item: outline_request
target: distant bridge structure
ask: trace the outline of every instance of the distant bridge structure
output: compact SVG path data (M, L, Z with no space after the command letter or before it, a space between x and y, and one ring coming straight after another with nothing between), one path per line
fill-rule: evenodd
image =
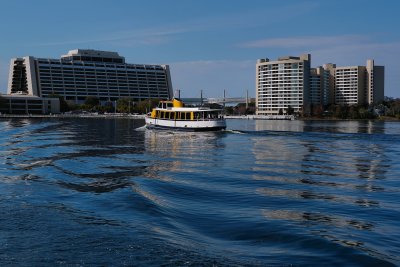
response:
M246 103L246 98L244 97L234 97L232 98L182 98L182 100L184 103L191 104L199 104L203 103L214 104L229 104L242 103ZM253 102L256 100L253 98L249 98L247 99L248 103Z

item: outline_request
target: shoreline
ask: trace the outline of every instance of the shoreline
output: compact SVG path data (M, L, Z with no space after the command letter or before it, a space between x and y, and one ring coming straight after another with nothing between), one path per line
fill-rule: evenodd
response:
M121 114L53 114L49 115L39 114L1 114L0 119L31 118L77 118L100 119L145 119L146 115ZM386 116L373 119L346 119L334 118L330 117L328 118L306 117L293 117L285 116L280 117L276 116L275 117L255 115L226 115L224 119L257 120L274 120L297 121L295 120L304 121L388 121L399 122L400 119Z
M0 119L15 118L80 118L101 119L144 119L145 115L120 114L53 114L49 115L37 114L2 114L1 116L0 114Z
M400 120L400 119L392 117L384 116L378 117L380 118L368 119L350 119L352 118L345 119L329 117L321 117L323 118L315 117L294 117L294 120L293 118L286 115L278 115L271 117L272 116L250 115L233 115L229 116L225 116L225 119L233 119L254 120L287 120L310 121L390 121L399 122Z
M397 122L400 121L400 119L392 117L390 117L384 116L386 117L381 117L370 119L350 119L352 118L345 119L328 117L328 118L309 117L297 118L297 120L308 121L393 121Z

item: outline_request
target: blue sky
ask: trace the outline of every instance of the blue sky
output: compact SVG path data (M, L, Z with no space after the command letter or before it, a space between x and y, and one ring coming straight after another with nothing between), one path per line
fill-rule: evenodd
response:
M394 0L379 1L355 0L316 1L218 0L177 0L127 1L86 0L52 1L48 0L22 1L0 0L0 92L6 93L10 58L30 55L35 57L58 58L72 49L85 48L119 52L130 63L170 64L173 88L180 89L182 97L200 97L200 89L206 97L221 97L225 88L228 97L245 97L247 89L250 96L255 96L255 63L258 58L276 59L281 56L311 53L313 67L328 63L335 63L339 66L365 65L367 59L373 58L376 65L385 65L385 96L400 97L400 7L400 1Z

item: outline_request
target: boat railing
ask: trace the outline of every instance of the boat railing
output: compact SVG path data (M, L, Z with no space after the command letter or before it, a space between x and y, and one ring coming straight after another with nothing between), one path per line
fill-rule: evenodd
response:
M224 118L222 115L221 117L211 118L200 118L188 119L184 119L168 118L160 118L158 117L153 119L165 120L174 121L217 121L224 120Z
M196 120L196 118L192 121L215 121L224 120L224 117L220 117L216 118L197 118Z

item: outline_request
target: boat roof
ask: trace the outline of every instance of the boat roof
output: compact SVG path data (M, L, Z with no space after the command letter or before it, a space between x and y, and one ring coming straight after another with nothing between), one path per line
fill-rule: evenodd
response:
M161 108L157 107L156 110L173 111L183 112L200 111L222 111L222 109L213 109L205 107L181 107L177 108L173 107L165 108Z

